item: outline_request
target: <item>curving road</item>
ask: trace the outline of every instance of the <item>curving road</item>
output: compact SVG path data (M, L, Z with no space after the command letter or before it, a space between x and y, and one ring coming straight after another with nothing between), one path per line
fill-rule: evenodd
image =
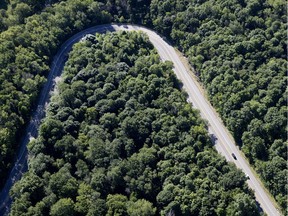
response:
M224 156L227 160L235 163L237 167L243 170L250 178L247 182L251 189L254 190L256 198L264 212L272 216L280 215L270 198L268 194L263 188L262 184L254 174L247 161L242 156L236 145L234 140L223 124L215 111L205 97L202 89L190 70L186 65L188 65L185 59L177 54L174 48L166 42L156 33L146 28L134 25L110 24L106 24L89 28L74 35L63 44L54 58L49 75L40 95L37 109L33 113L25 134L20 144L20 149L14 166L3 189L0 194L0 215L8 215L11 203L11 199L9 196L9 191L15 181L19 180L28 167L27 162L28 154L26 146L31 138L38 136L38 130L41 120L45 115L44 111L45 104L49 101L50 93L53 90L55 78L61 74L68 54L72 48L73 44L77 42L87 34L104 33L108 31L117 31L122 30L131 31L138 30L146 33L163 61L168 60L173 62L174 66L174 71L176 75L182 82L184 88L189 96L188 100L192 103L195 108L199 109L202 117L208 121L209 125L209 132L215 135L216 139L215 146L218 152ZM232 157L232 153L236 155L237 161Z

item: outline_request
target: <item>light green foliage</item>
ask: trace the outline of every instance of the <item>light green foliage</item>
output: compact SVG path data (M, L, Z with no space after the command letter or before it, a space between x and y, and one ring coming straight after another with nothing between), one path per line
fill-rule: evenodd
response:
M126 203L128 200L126 196L118 194L113 195L109 194L107 197L107 206L108 210L106 216L123 216L127 215L127 210Z
M74 204L74 202L69 198L63 198L59 200L51 207L50 215L53 216L67 216L67 215L71 216L75 215Z
M139 216L137 215L146 216L152 216L156 214L156 208L153 208L153 204L148 201L143 199L141 199L134 202L130 202L127 209L127 212L129 216Z
M257 214L256 209L256 204L255 200L251 200L251 198L245 194L238 194L234 196L236 197L235 198L229 205L227 211L227 215L236 216L252 216L256 214Z

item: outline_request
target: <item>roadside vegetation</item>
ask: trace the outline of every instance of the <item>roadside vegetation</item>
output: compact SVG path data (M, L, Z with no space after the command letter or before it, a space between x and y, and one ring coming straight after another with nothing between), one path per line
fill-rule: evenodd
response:
M23 131L24 126L29 120L33 106L35 103L42 84L45 82L51 61L59 46L71 35L89 26L99 24L110 21L110 15L101 9L101 4L99 3L87 0L81 1L70 0L49 8L44 12L31 16L25 19L25 24L12 25L8 30L2 32L0 36L0 68L1 72L0 77L0 170L0 185L3 186L9 169L13 164L13 158L15 154L19 140Z
M264 183L284 210L287 205L287 132L285 128L287 122L286 83L287 55L286 36L287 22L286 17L287 11L285 1L279 0L203 0L199 1L193 0L146 0L123 0L119 1L111 0L68 0L64 1L56 0L11 0L0 2L0 146L0 188L1 188L12 165L17 146L25 125L29 121L31 110L35 104L40 88L45 81L51 61L59 46L70 36L87 27L98 24L113 22L124 22L141 24L151 27L171 40L188 58L191 64L195 67L197 75L208 92L210 101L220 114L226 125L232 133L241 149L260 175Z
M185 94L179 88L179 83L172 70L171 62L160 62L160 58L146 36L135 32L117 32L104 35L97 34L95 38L90 37L87 41L75 44L56 90L47 109L47 116L41 125L39 137L29 144L29 170L21 180L16 183L11 193L14 200L10 215L154 215L165 215L169 214L180 215L259 215L253 194L248 188L245 175L232 164L228 164L213 148L204 123L201 119L199 113L186 102Z
M287 97L287 14L285 1L265 1L261 0L237 1L226 0L216 1L212 0L204 1L188 1L179 0L175 1L167 0L153 0L150 7L153 23L157 31L170 37L188 57L191 64L195 67L197 74L207 91L211 102L221 116L228 128L232 133L241 149L264 181L266 186L284 209L287 207L287 184L286 180L287 174L287 105L286 101Z

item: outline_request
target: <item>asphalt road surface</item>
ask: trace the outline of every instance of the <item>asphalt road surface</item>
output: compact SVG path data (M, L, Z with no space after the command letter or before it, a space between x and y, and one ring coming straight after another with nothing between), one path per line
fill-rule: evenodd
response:
M37 109L33 112L31 120L28 125L24 136L20 144L18 155L13 168L3 189L0 194L0 215L8 215L11 203L11 199L9 196L9 191L15 181L19 180L28 167L27 163L28 153L26 147L31 137L37 137L38 133L38 129L41 121L45 115L45 104L49 103L50 94L53 90L55 83L55 78L61 75L68 54L72 48L73 44L77 42L87 34L104 33L108 31L114 31L123 30L130 31L139 30L147 34L151 42L157 50L160 56L163 61L168 60L173 62L174 66L174 71L176 75L183 83L183 87L189 95L188 100L192 103L195 108L199 109L202 117L208 121L209 127L209 132L213 134L216 138L215 146L218 152L224 156L227 160L235 163L238 168L242 169L244 173L251 178L246 181L250 187L255 193L256 199L265 213L272 216L276 216L280 214L275 207L269 196L263 188L261 183L252 171L247 161L243 158L238 149L233 138L224 126L221 120L213 108L204 96L203 91L190 70L185 64L185 58L176 53L175 49L161 38L157 33L144 27L132 25L110 24L105 25L101 25L89 28L76 34L69 39L61 46L52 63L50 72L46 83L41 91ZM234 152L236 159L231 156Z

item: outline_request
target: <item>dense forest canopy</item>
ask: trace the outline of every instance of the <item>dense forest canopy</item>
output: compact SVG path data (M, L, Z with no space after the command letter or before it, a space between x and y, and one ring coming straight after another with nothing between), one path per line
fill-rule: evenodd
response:
M186 55L206 89L210 100L235 138L238 144L262 178L267 187L282 207L287 208L287 185L285 180L287 175L287 134L285 128L287 121L286 110L286 100L287 96L286 85L287 80L286 73L287 48L286 44L287 14L286 4L284 0L155 0L97 0L8 0L0 2L0 139L0 187L2 187L8 172L14 162L10 159L15 155L18 142L24 127L31 115L31 110L35 104L39 91L49 70L49 65L59 46L71 35L85 28L96 24L113 22L125 22L143 24L153 28L167 37Z
M287 30L286 1L266 1L262 0L236 1L227 0L217 1L213 0L203 1L189 1L153 0L150 7L153 23L158 31L169 36L188 57L191 64L195 67L197 74L207 90L211 102L220 114L225 123L234 136L242 150L264 180L265 184L284 209L287 205L287 186L286 182L287 170L287 133L286 129L287 123L287 108L286 104L287 94L286 86L287 82L287 46L286 42Z
M136 32L119 32L98 35L94 38L75 44L47 110L47 116L41 126L39 137L29 144L29 170L21 180L15 184L11 194L15 201L11 210L11 215L160 215L170 214L184 215L258 215L258 210L252 193L248 188L245 175L233 165L217 154L213 148L204 123L200 118L199 113L188 104L184 93L179 90L179 83L173 72L170 62L161 63L158 55L146 36Z
M110 15L106 12L102 10L103 4L87 0L81 1L69 0L69 1L58 4L53 7L48 7L46 11L29 17L25 19L25 24L13 25L7 30L2 32L0 36L0 100L0 177L0 185L3 185L7 171L13 162L11 159L15 153L16 144L23 130L23 126L29 119L33 105L35 104L41 86L45 82L51 60L56 52L58 47L71 35L88 26L110 21Z

